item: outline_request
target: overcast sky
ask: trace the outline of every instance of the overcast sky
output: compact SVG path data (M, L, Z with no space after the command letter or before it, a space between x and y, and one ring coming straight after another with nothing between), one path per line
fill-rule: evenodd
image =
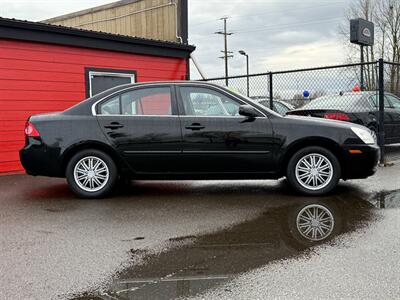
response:
M190 43L197 46L195 55L207 77L224 75L224 67L223 60L217 57L223 55L218 51L223 50L223 37L213 33L223 28L220 18L226 16L231 17L228 21L228 30L234 34L229 37L229 50L234 51L234 58L229 61L230 74L245 74L245 58L236 51L243 49L250 55L250 64L251 72L264 72L272 70L280 70L304 67L339 64L345 61L345 50L337 34L339 24L343 22L345 10L352 0L189 0L189 35ZM107 3L114 2L110 0L1 0L0 16L5 17L38 21L44 19ZM193 78L199 78L195 72Z

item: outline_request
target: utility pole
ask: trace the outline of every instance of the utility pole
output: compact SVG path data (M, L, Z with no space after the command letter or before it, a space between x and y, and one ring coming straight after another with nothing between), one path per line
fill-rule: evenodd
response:
M233 53L232 51L228 51L228 44L227 37L233 34L234 33L228 32L227 31L227 21L228 17L224 17L219 20L223 20L224 24L224 29L223 31L215 32L215 34L219 34L224 36L224 51L220 51L225 54L223 55L225 56L219 57L225 60L225 75L226 79L225 80L226 86L228 86L228 78L229 74L228 67L228 60L229 58L233 58Z

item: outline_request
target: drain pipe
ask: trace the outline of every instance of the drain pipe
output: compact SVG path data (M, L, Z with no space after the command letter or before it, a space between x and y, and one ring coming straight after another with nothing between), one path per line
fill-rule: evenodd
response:
M179 29L178 31L179 24L178 7L177 2L173 0L170 0L172 1L168 4L170 5L174 5L175 7L175 14L176 26L176 30L175 34L177 39L183 44L183 39L179 34Z

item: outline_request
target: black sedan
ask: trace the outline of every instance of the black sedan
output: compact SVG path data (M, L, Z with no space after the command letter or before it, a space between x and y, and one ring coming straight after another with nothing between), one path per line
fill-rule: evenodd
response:
M288 114L295 115L310 116L350 122L362 125L368 127L376 137L378 126L378 96L377 92L353 92L343 94L323 96L312 101L299 109L288 112ZM385 108L384 116L385 140L385 144L400 143L400 99L394 95L389 93L385 93L385 100L384 104Z
M26 145L20 152L21 161L28 174L58 177L66 177L72 191L84 198L97 198L106 196L113 188L119 179L155 179L159 180L180 179L276 179L287 177L289 183L299 192L309 195L320 195L332 191L341 179L365 178L374 174L377 165L379 150L369 130L365 127L349 123L302 117L284 117L242 96L217 85L198 82L183 81L146 83L119 86L94 96L63 112L31 116L25 127Z

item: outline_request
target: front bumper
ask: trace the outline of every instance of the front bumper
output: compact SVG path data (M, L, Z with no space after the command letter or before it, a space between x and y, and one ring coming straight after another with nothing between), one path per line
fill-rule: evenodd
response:
M343 150L343 154L344 160L342 164L343 173L342 176L343 179L361 179L369 177L376 173L379 161L380 153L380 148L376 145L344 145Z

